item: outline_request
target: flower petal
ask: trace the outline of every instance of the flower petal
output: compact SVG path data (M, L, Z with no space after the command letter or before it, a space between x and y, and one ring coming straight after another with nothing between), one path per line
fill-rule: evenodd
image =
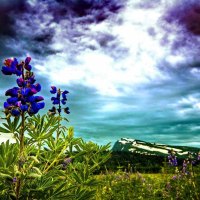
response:
M17 109L12 109L11 112L12 115L15 116L19 116L20 114L19 110Z
M21 105L20 108L22 111L27 111L28 109L28 105Z
M10 97L12 98L8 98L7 101L9 104L15 104L18 100L18 98L16 97Z
M30 62L31 61L31 57L26 57L25 61L25 65L28 65Z
M55 86L51 86L52 90L49 91L53 94L55 94L57 92L57 88Z
M35 96L34 99L35 97L35 102L38 102L43 100L45 99L41 96Z
M36 85L35 83L35 87L38 93L39 91L40 93L41 87L41 86L38 82Z
M4 108L7 109L12 106L7 102L4 102Z
M17 97L18 95L19 88L17 87L13 87L13 88L6 91L5 94L6 96Z
M16 81L19 87L24 87L26 84L25 80L22 78L18 78Z
M32 67L31 65L25 65L25 67L24 67L27 71L31 71Z
M61 102L64 106L66 104L66 100L68 99L62 99Z
M65 107L67 108L64 108L64 112L67 114L71 113L69 111L69 107Z

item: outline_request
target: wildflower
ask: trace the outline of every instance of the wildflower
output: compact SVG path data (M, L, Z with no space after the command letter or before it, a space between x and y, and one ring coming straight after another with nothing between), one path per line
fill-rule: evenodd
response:
M72 158L68 157L65 157L65 158L62 164L62 169L66 169L67 165L68 165L72 162Z
M169 165L173 166L177 166L178 165L177 160L177 156L176 158L175 153L172 149L171 151L169 151L168 159L169 161Z
M49 113L54 115L58 110L59 116L61 112L62 107L61 109L61 104L64 105L65 105L67 100L67 96L66 96L69 92L67 90L61 91L61 90L56 88L55 86L51 86L51 90L49 91L53 94L57 94L56 95L55 97L51 97L51 102L52 100L53 105L58 105L58 106L57 110L55 106L53 106L49 111ZM64 112L67 114L71 113L69 111L69 107L65 107L67 108L63 108Z
M197 160L200 161L200 151L197 156Z
M21 76L22 74L22 63L18 64L18 62L16 58L12 58L14 59L6 59L4 63L4 66L2 68L2 70L1 70L4 75L9 75L16 74L17 76Z
M40 96L33 96L41 90L41 86L39 83L35 84L34 84L36 80L35 80L33 72L31 72L32 67L29 64L32 58L28 57L25 60L20 63L19 64L16 58L12 59L6 59L4 63L5 66L2 67L2 73L5 75L10 75L15 74L20 77L16 80L18 87L14 87L10 89L8 89L5 93L6 96L10 96L4 103L5 113L8 117L11 113L12 116L19 116L22 112L26 112L30 115L36 114L40 109L44 108L45 105L44 102L39 102L45 99L44 98Z
M13 179L13 180L14 185L17 181L17 178L15 176Z
M189 170L188 172L187 167L189 163L189 161L188 160L184 160L182 166L182 173L185 175L189 174Z

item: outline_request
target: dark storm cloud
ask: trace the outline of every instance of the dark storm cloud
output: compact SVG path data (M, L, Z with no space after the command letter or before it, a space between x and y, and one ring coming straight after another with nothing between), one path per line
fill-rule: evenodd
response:
M55 43L55 33L58 25L62 27L62 33L69 42L76 45L78 40L85 34L84 27L87 29L87 24L99 23L107 19L120 12L125 5L125 1L121 1L111 0L113 1L103 0L99 1L93 0L75 0L77 1L69 0L55 1L51 0L30 2L21 0L16 1L3 1L0 10L1 10L0 15L0 47L9 54L16 55L23 55L27 53L30 53L35 56L44 56L58 53L60 51L51 46L54 41ZM98 33L99 35L97 41L102 48L107 47L110 40L114 40L114 36L102 33ZM85 47L95 50L96 46ZM18 44L17 49L15 49L13 44ZM84 44L78 44L79 48ZM80 31L80 25L82 26Z
M10 1L5 0L1 0L0 5L0 35L13 36L14 36L16 32L15 27L13 27L14 23L15 23L15 19L10 15L11 12L22 11L23 11L24 5L24 1L22 0L8 0Z
M94 17L92 18L83 20L82 22L98 22L96 23L103 21L109 17L112 13L116 13L119 12L120 9L123 8L125 1L109 0L57 0L57 1L60 5L60 12L55 12L58 14L60 13L61 15L68 12L76 17L83 17L91 15ZM65 11L63 8L63 6L67 8Z
M166 16L165 15L165 20L169 23L174 23L179 26L183 26L185 29L189 33L196 35L200 35L200 2L196 1L176 1L179 3L176 3L173 7L168 10Z
M159 23L163 28L166 32L164 35L162 41L161 39L161 44L167 46L167 47L171 47L172 53L177 55L179 54L183 55L189 59L192 60L200 60L196 58L200 55L199 51L200 29L200 2L193 0L183 0L185 1L178 0L180 1L175 1L171 6L166 8L164 15L160 18ZM170 39L172 38L173 35L175 39Z

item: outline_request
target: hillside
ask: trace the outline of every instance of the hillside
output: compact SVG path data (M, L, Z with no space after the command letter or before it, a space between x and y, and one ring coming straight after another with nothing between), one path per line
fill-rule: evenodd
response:
M112 151L116 152L117 151L130 152L139 153L137 154L153 155L164 156L168 155L170 150L173 150L176 154L176 155L180 157L184 157L188 156L189 153L194 154L198 153L200 150L200 148L184 146L176 146L163 144L153 143L143 141L134 139L124 138L122 138L116 142L115 143L112 149Z

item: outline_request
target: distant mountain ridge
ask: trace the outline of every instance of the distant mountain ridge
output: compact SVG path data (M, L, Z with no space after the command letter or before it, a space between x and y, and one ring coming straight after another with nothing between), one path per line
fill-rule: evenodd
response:
M121 140L116 141L114 145L113 146L112 151L118 151L131 152L148 155L155 155L164 156L168 155L170 150L173 150L176 154L177 156L182 157L186 157L189 153L194 154L198 154L196 153L200 152L200 148L185 146L165 145L167 144L152 143L134 139L124 138L119 139Z

